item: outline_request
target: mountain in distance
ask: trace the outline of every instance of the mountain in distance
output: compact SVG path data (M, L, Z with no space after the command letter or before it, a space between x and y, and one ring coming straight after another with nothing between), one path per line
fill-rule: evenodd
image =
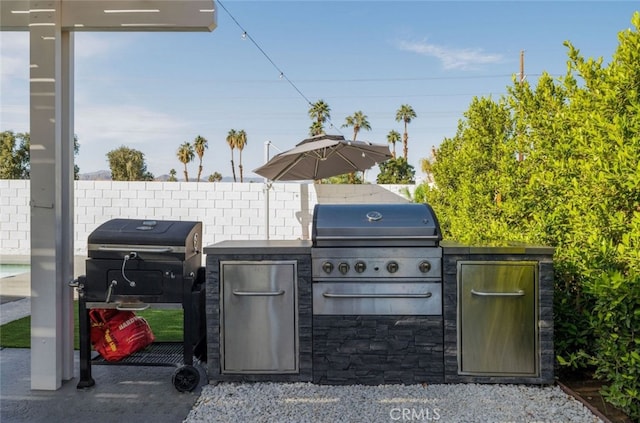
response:
M111 180L111 172L108 170L100 170L98 171L86 173L81 173L77 176L79 180L102 181L107 180Z
M79 180L98 181L107 181L111 180L111 172L108 170L99 170L99 171L84 173L80 173L78 176ZM164 174L159 176L155 177L154 181L163 182L168 181L170 176L168 174ZM263 178L244 178L244 182L263 182ZM233 182L233 177L223 177L221 182ZM200 183L201 182L208 182L207 179L201 179ZM195 179L190 179L190 182L195 182ZM184 179L178 179L178 181L184 181Z

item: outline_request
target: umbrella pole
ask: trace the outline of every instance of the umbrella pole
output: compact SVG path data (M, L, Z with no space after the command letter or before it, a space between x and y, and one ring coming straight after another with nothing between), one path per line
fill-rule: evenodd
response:
M270 188L270 184L266 181L265 184L263 191L264 191L265 201L265 239L269 241L270 235L270 226L269 211L270 207L269 202L270 192L269 194Z
M264 207L265 206L264 212L265 216L265 239L269 241L270 235L270 226L269 211L270 207L269 202L270 193L269 195L270 186L269 179L265 177L264 180L264 190L263 188L265 201ZM272 142L268 141L265 144L264 155L266 164L269 160L269 148Z

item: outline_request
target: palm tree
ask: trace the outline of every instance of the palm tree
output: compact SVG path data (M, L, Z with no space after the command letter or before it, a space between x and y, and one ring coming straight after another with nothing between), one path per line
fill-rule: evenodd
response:
M356 141L357 135L361 129L372 130L367 118L366 114L365 116L362 111L357 111L351 116L347 116L345 119L345 124L342 125L342 127L353 127L353 141ZM356 183L357 180L355 172L350 172L348 178L350 183Z
M396 156L396 143L400 141L401 139L401 134L394 130L392 130L387 134L387 139L388 143L392 144L392 156L395 160Z
M188 142L184 142L179 148L177 154L179 161L183 163L184 169L185 181L187 182L189 181L188 177L187 164L193 160L195 155L194 153L193 146Z
M176 170L172 168L169 173L169 176L168 181L173 182L177 182L176 174L177 174Z
M202 163L202 159L205 151L208 147L208 141L204 138L198 134L194 141L194 146L195 152L199 159L199 164L197 177L197 181L199 182L203 168Z
M367 118L366 114L365 116L362 111L357 111L351 116L347 116L345 119L345 124L342 125L342 127L353 127L354 132L353 137L353 141L356 141L357 135L361 129L368 130L372 130Z
M237 133L234 129L230 129L228 133L226 140L231 150L231 163L233 178L234 182L236 182L236 177L234 159L234 150L236 146Z
M317 102L312 104L308 112L310 118L314 121L310 128L310 135L312 136L319 135L324 133L324 128L323 126L326 121L330 119L330 109L329 105L322 100L318 100Z
M396 113L396 121L400 122L404 122L403 147L403 151L404 159L407 160L408 152L408 139L407 124L411 122L411 120L417 116L413 108L409 104L405 104L400 106Z
M222 176L219 172L215 172L209 176L208 181L211 182L218 182L222 180Z
M311 137L323 134L324 132L323 124L316 121L314 121L311 125L309 130L309 134Z
M235 145L239 152L239 162L240 182L243 182L243 174L242 155L242 151L247 144L247 136L245 130L239 130L237 134Z

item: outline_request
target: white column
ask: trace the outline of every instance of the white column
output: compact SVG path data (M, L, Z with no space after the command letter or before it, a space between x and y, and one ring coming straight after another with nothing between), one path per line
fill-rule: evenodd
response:
M71 37L67 34L63 37L60 19L60 0L30 0L30 70L31 202L31 389L55 390L60 387L63 378L71 378L73 373L72 336L73 318L71 308L71 290L67 285L73 267L72 244L72 195L72 161L73 143L71 110L73 101L71 80L72 76L72 48ZM68 62L63 65L63 57Z
M61 247L59 254L62 275L62 279L56 281L59 291L62 322L62 380L68 380L74 378L74 361L73 338L74 334L73 291L68 284L74 277L74 136L74 32L62 31L61 48L62 88L61 92L62 110L61 128L62 134L61 154L62 158L59 168L61 179Z

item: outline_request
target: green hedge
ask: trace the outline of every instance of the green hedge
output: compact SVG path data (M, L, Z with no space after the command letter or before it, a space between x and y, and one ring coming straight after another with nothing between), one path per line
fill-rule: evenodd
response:
M605 397L637 421L640 417L640 210L640 12L632 17L633 28L618 34L619 46L607 66L602 59L584 59L572 44L566 41L569 56L566 76L554 79L546 73L541 76L534 87L525 82L508 87L508 94L500 99L475 98L460 122L455 137L444 139L427 168L431 169L435 183L434 187L422 186L415 191L415 200L430 203L435 209L446 237L467 242L523 241L555 246L555 345L559 368L576 369L595 366L596 375L606 380Z

